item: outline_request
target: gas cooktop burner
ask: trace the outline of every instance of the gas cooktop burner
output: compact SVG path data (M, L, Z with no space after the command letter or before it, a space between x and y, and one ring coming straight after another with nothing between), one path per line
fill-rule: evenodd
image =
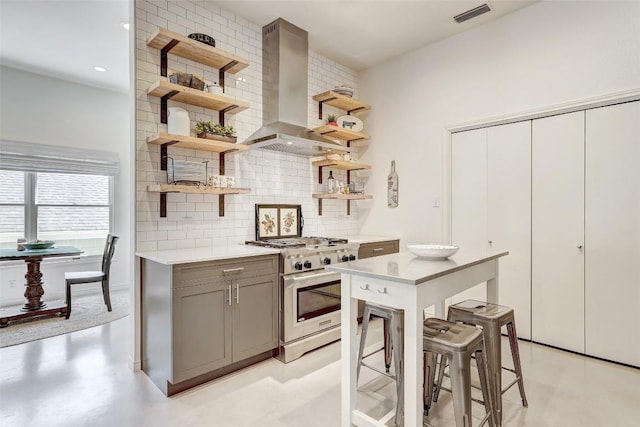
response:
M347 239L336 238L316 237L296 237L281 239L269 239L244 242L249 245L254 245L275 248L300 248L320 246L331 246L348 243Z

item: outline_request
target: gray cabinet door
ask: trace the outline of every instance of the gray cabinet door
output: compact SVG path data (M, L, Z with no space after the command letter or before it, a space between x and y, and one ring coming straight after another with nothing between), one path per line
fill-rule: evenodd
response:
M236 362L275 348L278 344L277 317L277 306L278 286L277 275L272 274L264 276L233 280L233 361Z
M232 360L231 338L232 334L230 295L229 290L230 282L223 282L186 287L173 290L172 316L173 320L173 369L171 383L177 383L217 369L230 364Z

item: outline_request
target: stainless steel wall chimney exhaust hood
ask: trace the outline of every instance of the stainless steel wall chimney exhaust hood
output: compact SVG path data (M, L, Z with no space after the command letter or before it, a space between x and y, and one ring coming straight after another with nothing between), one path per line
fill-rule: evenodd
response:
M308 36L307 32L280 18L263 27L263 90L263 126L242 143L253 147L285 152L302 156L316 156L336 152L348 152L349 148L314 132L306 127L308 114Z

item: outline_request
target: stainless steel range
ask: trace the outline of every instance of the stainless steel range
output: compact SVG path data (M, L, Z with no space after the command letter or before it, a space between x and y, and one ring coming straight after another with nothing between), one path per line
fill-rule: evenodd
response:
M340 274L324 270L325 265L356 260L359 247L358 243L350 243L345 239L339 239L315 237L294 237L283 239L257 240L245 243L278 248L281 248L280 274L281 278L280 297L280 348L279 359L287 363L300 357L306 352L340 339L341 305Z

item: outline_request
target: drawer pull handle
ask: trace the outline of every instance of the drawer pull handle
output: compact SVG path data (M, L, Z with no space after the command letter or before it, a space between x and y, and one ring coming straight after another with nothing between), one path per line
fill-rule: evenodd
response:
M377 293L386 294L387 292L387 288L385 287L381 289L376 290L379 292Z
M364 286L362 285L358 286L360 287L360 289L364 290L368 290L369 288L369 284L365 284Z
M228 269L224 269L222 270L223 274L238 273L242 272L244 269L244 267L240 267L238 268Z
M323 321L319 323L319 326L323 326L331 323L331 319L328 320L324 321Z
M384 250L384 248L375 248L374 247L373 252L379 252Z

